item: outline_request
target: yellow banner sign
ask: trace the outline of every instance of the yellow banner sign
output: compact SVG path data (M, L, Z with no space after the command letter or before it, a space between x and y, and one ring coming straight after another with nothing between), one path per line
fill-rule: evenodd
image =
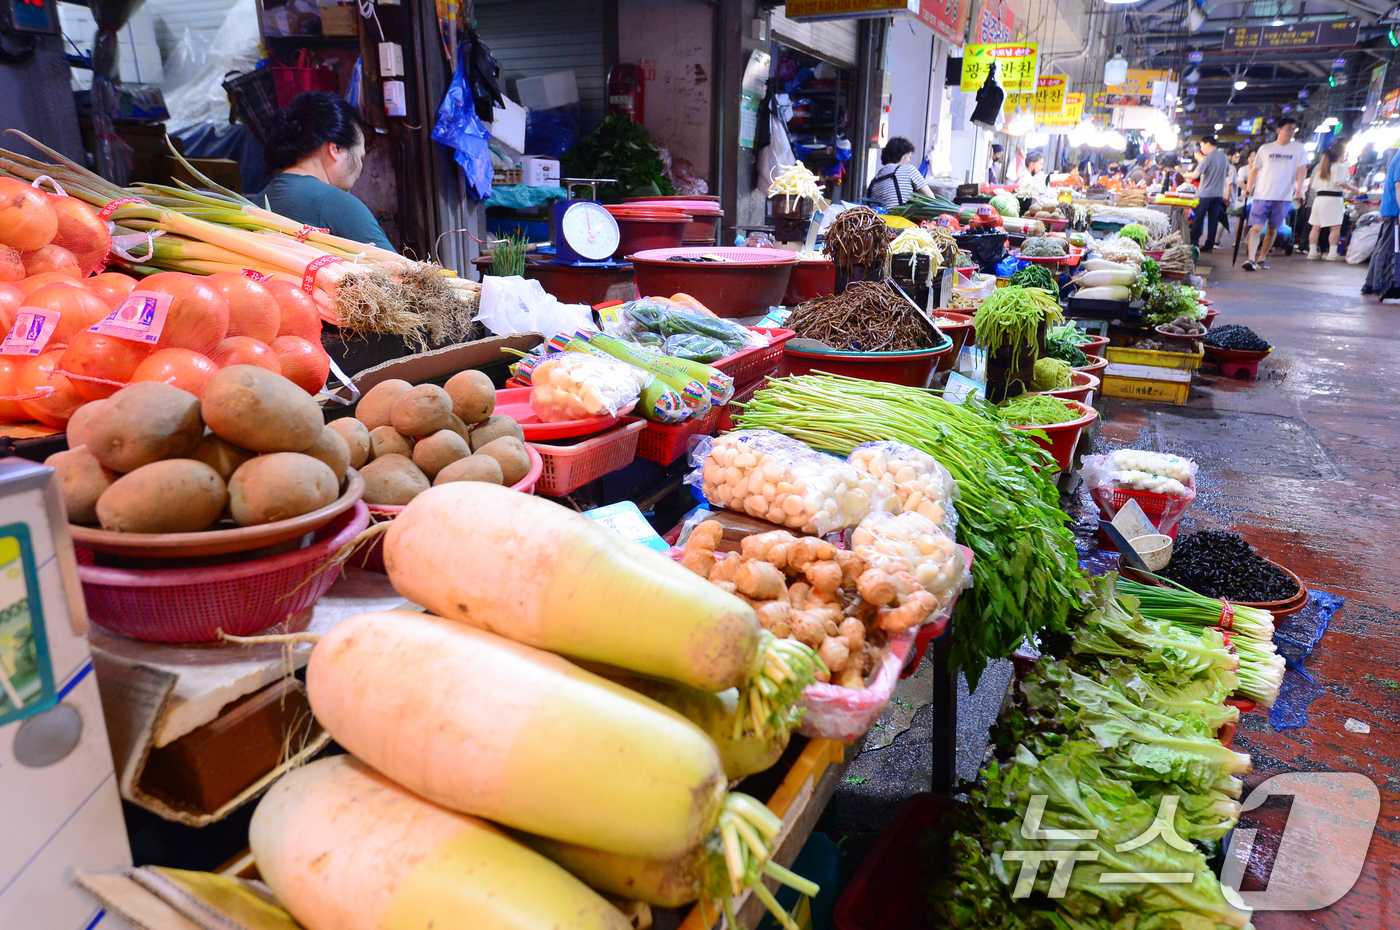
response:
M1085 93L1066 93L1063 113L1048 115L1040 120L1042 127L1072 127L1077 125L1083 120Z
M998 69L997 82L1007 94L1034 94L1036 90L1037 68L1037 43L1017 44L974 44L965 46L960 88L964 91L975 91L981 88L994 66Z
M910 12L917 13L919 9L919 0L787 0L785 14L790 19L814 17L848 17L866 15L875 15L892 12Z
M1061 114L1064 109L1068 78L1062 75L1038 77L1035 94L1007 94L1004 104L1004 113L1013 114L1019 106L1023 111L1032 112L1038 119L1045 116Z
M1152 82L1166 82L1171 80L1172 75L1170 71L1158 70L1129 70L1125 81L1117 85L1108 85L1111 92L1117 94L1131 96L1152 96Z

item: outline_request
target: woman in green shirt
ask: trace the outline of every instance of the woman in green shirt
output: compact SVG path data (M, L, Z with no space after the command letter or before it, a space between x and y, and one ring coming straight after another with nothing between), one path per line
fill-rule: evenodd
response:
M278 112L263 154L269 167L279 171L262 193L271 210L306 225L329 230L334 235L392 250L392 246L367 206L349 191L362 172L368 128L355 108L338 95L322 92L308 92L297 95L287 108Z

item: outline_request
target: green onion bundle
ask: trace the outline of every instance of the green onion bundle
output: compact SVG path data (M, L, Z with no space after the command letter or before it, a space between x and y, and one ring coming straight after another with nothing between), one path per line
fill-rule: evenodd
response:
M1042 426L1068 422L1079 418L1081 414L1060 399L1046 394L1031 393L1018 396L1001 404L998 408L1003 422L1016 426Z
M930 455L950 471L960 488L958 540L974 551L974 587L960 597L954 625L950 665L962 668L974 688L988 658L1006 657L1027 638L1046 630L1065 632L1070 611L1078 611L1087 582L1078 568L1077 552L1051 476L1050 457L1026 432L1010 428L986 402L956 405L922 389L829 375L814 375L773 380L746 405L738 425L746 429L771 429L843 457L863 442L895 439Z
M974 330L977 344L992 352L1008 343L1014 360L1025 347L1036 345L1040 322L1058 323L1063 317L1057 300L1052 294L1039 288L1009 285L997 289L982 302L974 318Z

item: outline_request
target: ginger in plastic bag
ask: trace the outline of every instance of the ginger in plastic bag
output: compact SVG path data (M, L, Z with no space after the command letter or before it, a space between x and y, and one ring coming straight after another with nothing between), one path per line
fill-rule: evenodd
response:
M618 360L574 352L565 352L548 356L535 365L531 374L530 407L543 422L557 422L595 417L616 415L618 411L636 404L641 392L653 379L652 375Z
M820 453L798 441L768 430L744 430L702 440L692 453L692 463L698 467L687 479L688 484L698 485L711 503L815 536L857 525L870 511L877 484L873 479L863 479L851 465L836 457Z
M891 603L899 604L899 612L889 616L881 615L881 627L895 633L914 626L950 606L958 594L971 582L964 555L952 539L929 518L912 511L897 514L881 511L866 517L852 534L852 551L864 559L881 578L862 576L861 595L886 610ZM908 591L910 577L927 596L922 598Z
M948 470L931 456L905 444L891 441L882 441L860 444L852 452L847 460L863 475L873 478L890 492L882 507L892 513L911 511L927 517L944 530L950 538L954 537L958 520L954 504L959 496L957 484Z

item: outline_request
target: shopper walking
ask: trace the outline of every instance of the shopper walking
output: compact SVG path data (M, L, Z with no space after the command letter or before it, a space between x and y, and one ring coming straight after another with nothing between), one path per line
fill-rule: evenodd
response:
M1230 165L1224 152L1219 149L1215 136L1208 136L1199 143L1198 147L1202 156L1195 170L1185 175L1197 183L1199 203L1193 212L1190 237L1192 246L1199 246L1203 226L1207 226L1207 240L1201 251L1206 254L1212 252L1216 244L1221 205L1224 205L1230 174Z
M1268 270L1267 256L1275 240L1278 228L1284 224L1290 208L1300 201L1306 179L1307 153L1303 145L1293 140L1297 124L1295 119L1286 116L1276 126L1276 141L1262 145L1257 151L1255 161L1250 173L1249 184L1253 199L1249 210L1248 257L1241 267L1246 271ZM1259 249L1262 236L1264 248Z
M1396 252L1400 250L1400 238L1397 233L1397 222L1400 217L1400 141L1391 146L1391 158L1386 170L1379 213L1381 221L1377 239L1369 266L1367 279L1362 289L1362 294L1379 294L1383 300L1393 286Z
M915 147L908 139L896 136L889 139L882 152L882 165L868 186L867 197L887 207L904 205L915 192L933 197L933 191L919 171L910 165L910 159Z
M1328 236L1329 250L1325 257L1329 261L1338 261L1341 257L1338 251L1338 239L1344 211L1344 192L1357 190L1350 183L1350 174L1345 161L1345 144L1338 141L1326 150L1313 172L1310 182L1314 200L1310 215L1311 229L1309 240L1310 244L1307 260L1318 260L1324 257L1319 250L1320 234L1325 231Z

